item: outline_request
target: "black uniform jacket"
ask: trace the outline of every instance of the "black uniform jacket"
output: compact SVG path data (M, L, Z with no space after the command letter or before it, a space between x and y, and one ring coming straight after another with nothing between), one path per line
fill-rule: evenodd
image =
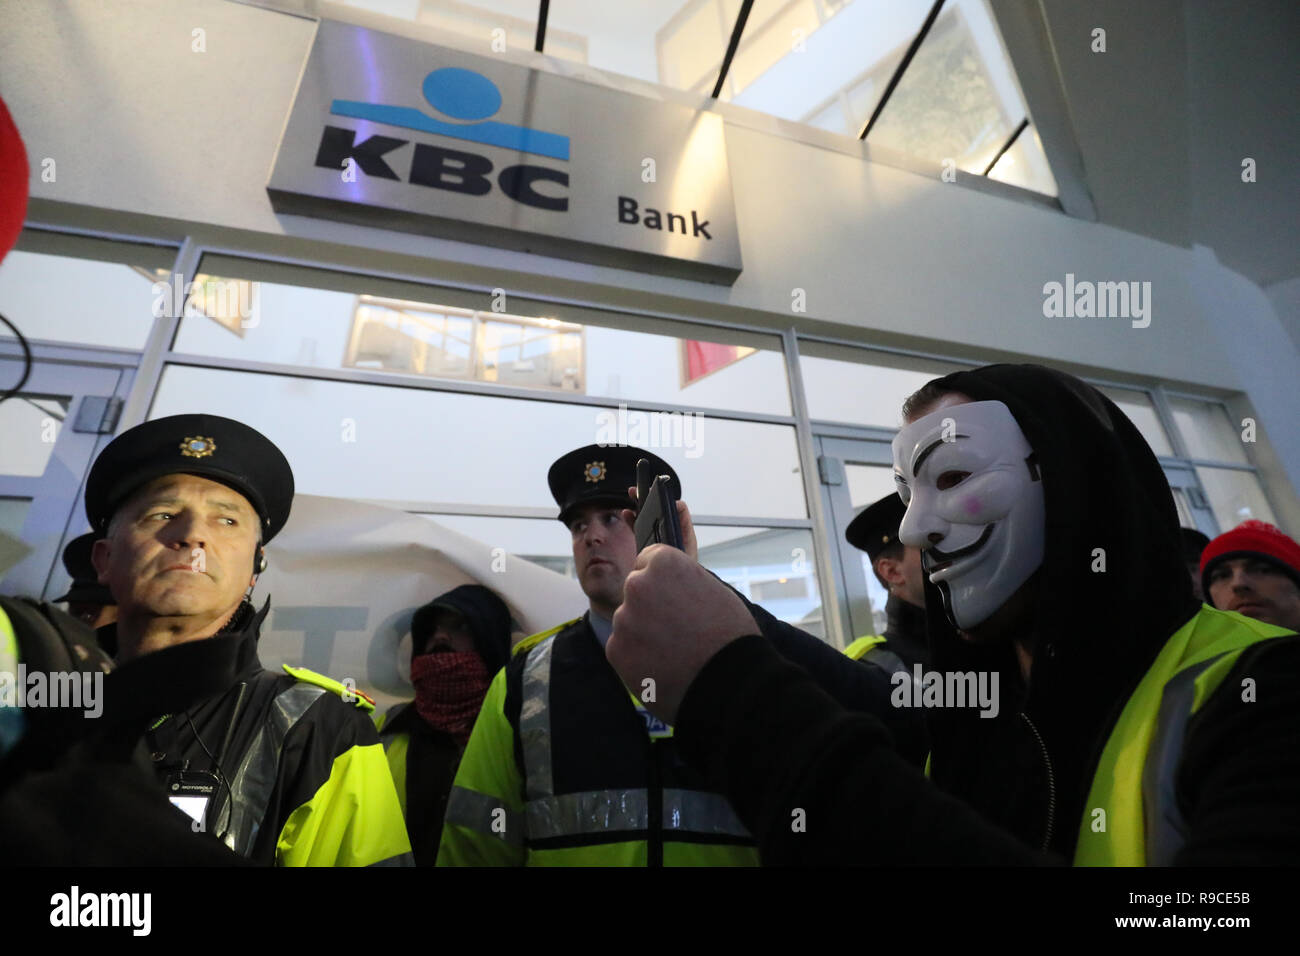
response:
M194 829L190 820L165 799L139 735L153 715L196 696L214 693L234 676L219 641L191 642L151 654L115 669L85 624L44 603L0 597L17 637L20 659L31 671L50 673L86 672L102 682L93 711L64 708L27 711L26 731L0 765L0 858L8 865L113 866L196 866L244 865L248 862Z
M925 610L891 594L888 598L885 607L887 623L882 636L886 641L871 648L861 659L874 661L889 670L901 669L911 677L915 665L920 664L924 668L927 662L927 640L925 630Z
M277 843L292 812L306 804L330 781L336 759L352 748L376 745L376 766L385 769L374 726L363 710L327 690L263 668L257 654L258 631L269 609L269 600L259 612L245 602L216 639L232 658L234 679L221 692L197 699L168 715L159 715L144 736L160 785L171 796L175 784L215 779L216 786L201 827L237 853L263 866L287 862L277 859ZM391 826L401 831L400 811L392 794L393 821L373 820L376 829ZM321 862L369 865L382 861L373 859L339 858ZM370 813L369 806L356 811Z

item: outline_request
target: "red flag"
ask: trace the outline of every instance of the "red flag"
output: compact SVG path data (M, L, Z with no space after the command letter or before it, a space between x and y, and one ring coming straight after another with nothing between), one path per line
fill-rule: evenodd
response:
M683 351L683 387L746 356L755 352L755 348L692 340L681 340Z

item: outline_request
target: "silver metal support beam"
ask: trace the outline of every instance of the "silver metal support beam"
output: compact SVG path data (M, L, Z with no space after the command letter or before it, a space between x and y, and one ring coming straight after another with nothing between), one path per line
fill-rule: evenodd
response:
M828 520L818 475L816 447L801 374L796 329L792 327L783 332L783 338L791 403L795 413L797 442L808 512L813 524L813 546L826 638L832 646L843 650L849 640L846 613L840 601L836 583L842 578L837 548L831 546Z
M1031 117L1058 188L1058 199L1063 210L1070 215L1090 222L1098 219L1094 201L1088 188L1082 154L1070 115L1070 108L1061 77L1059 63L1040 0L1002 0L989 5L1011 60Z
M155 396L162 374L165 357L175 337L185 306L185 301L173 301L169 314L156 316L142 355L139 368L119 422L119 433L145 421ZM197 272L201 250L188 236L178 251L173 268L173 276L180 274L179 284L182 290Z

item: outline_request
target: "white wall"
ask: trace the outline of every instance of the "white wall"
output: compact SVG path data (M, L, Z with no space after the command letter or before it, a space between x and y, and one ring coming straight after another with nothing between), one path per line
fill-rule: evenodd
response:
M1280 322L1287 331L1296 345L1300 350L1300 277L1289 280L1272 284L1265 290Z
M1300 446L1279 441L1295 409L1276 382L1294 382L1300 367L1295 351L1275 348L1277 318L1257 288L1223 270L1207 275L1191 251L1005 199L728 122L727 141L745 268L735 286L727 288L272 213L264 188L314 26L307 20L224 0L127 0L109 5L87 0L15 7L0 38L0 84L32 156L34 218L75 219L235 238L249 245L422 269L433 277L778 326L788 325L974 357L1015 355L1092 370L1249 393L1293 485L1300 485ZM1042 286L1070 273L1081 279L1151 281L1155 315L1149 328L1135 330L1122 320L1044 318ZM1261 334L1232 340L1232 361L1224 361L1220 315L1248 310ZM207 52L191 53L191 30L206 29ZM45 156L58 160L56 182L39 178ZM794 289L806 290L807 313L790 311Z

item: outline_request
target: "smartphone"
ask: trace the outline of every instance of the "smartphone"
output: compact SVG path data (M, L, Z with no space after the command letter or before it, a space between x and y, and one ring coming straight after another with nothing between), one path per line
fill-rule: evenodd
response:
M675 501L670 490L671 478L667 475L654 476L652 464L646 459L639 459L637 467L638 510L634 525L634 530L638 553L648 545L658 543L667 544L680 550L684 550L680 525Z

